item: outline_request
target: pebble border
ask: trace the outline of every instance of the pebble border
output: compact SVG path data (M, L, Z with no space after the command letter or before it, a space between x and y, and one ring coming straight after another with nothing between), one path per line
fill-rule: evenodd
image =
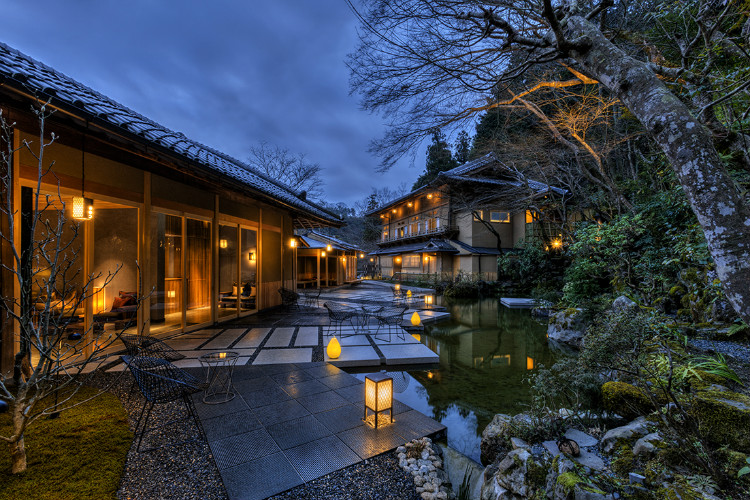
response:
M412 475L416 490L423 500L447 500L456 498L450 487L450 483L443 468L443 462L440 457L441 453L440 448L434 449L430 438L425 437L420 439L415 439L396 449L399 465L402 469ZM408 457L409 451L415 448L422 448L419 458Z

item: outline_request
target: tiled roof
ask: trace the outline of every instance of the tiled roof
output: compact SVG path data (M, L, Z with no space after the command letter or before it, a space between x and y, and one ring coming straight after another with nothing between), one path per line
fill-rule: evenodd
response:
M482 255L500 255L501 253L497 248L485 247L478 247L472 246L457 240L451 240L450 243L459 248L471 254Z
M399 254L412 253L435 252L458 253L458 252L446 239L432 239L427 242L421 242L390 247L379 249L369 253L372 255L380 255Z
M309 248L325 248L329 244L335 249L341 250L360 251L360 248L347 242L331 236L323 234L313 230L308 230L299 232L298 236L304 240L308 244Z
M519 188L528 187L532 189L538 194L543 193L549 190L561 195L567 194L566 190L552 186L536 181L527 179L521 180L499 179L466 175L451 174L448 172L441 173L437 176L457 181L504 186L511 186Z
M199 165L293 207L328 222L340 224L341 220L315 204L301 198L289 188L263 174L247 164L221 152L189 139L181 133L173 131L95 91L46 65L0 42L0 79L4 84L43 99L52 98L53 105L62 105L91 119L98 119L118 131L126 131L143 141L165 148L185 160Z

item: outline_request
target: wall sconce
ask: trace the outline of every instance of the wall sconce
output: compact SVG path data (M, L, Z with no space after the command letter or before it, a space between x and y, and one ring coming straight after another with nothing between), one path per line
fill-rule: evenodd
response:
M321 257L326 257L326 252L324 251L321 252Z
M393 423L393 381L391 377L380 372L375 374L369 374L365 376L365 396L364 421L369 423L368 410L373 411L373 423L376 429L378 426L378 416L380 412L389 411L390 415L390 423Z
M401 285L397 283L397 284L394 285L395 290L398 290L396 291L400 290L401 286Z
M392 209L392 213L396 214L397 212L397 210L396 209Z
M401 257L396 257L395 260L396 263L401 263L402 260Z
M330 252L331 250L332 252L332 247L329 243L326 247L326 251Z
M363 259L364 258L364 254L362 253L360 253L359 256L360 259Z
M418 313L416 312L415 311L411 317L411 324L416 327L421 326L421 319Z
M431 199L433 198L433 194L431 193L427 195L427 199Z
M255 252L251 251L250 253L249 251L249 255L248 257L250 262L254 262L256 261L256 257Z
M381 219L385 218L385 217L382 213L380 216Z
M82 197L73 197L72 218L79 220L92 220L94 212L93 205L93 201L91 198L87 198L80 196Z
M408 202L407 206L410 207L414 206L413 205L413 204L412 202Z
M429 262L429 256L424 256L424 262L427 263Z
M339 342L335 336L329 341L326 350L327 355L331 359L336 359L340 356L341 352L341 346Z
M220 248L225 249L228 247L228 241L225 239L220 239L219 244Z
M171 290L167 291L167 297L172 299L175 298L176 298L176 291L174 290Z
M374 262L374 258L370 258L369 260L370 262Z
M296 248L297 246L297 240L294 238L293 237L290 241L290 247L292 248Z

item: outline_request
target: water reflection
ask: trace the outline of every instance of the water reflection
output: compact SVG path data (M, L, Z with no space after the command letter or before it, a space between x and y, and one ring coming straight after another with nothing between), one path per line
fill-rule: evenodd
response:
M439 355L439 368L427 371L391 372L394 379L395 398L446 425L450 446L479 461L479 446L482 431L496 413L514 414L524 410L529 401L529 388L523 380L527 373L541 364L550 367L554 358L547 345L546 326L532 318L528 310L516 310L505 308L495 298L477 301L458 301L445 304L452 315L449 321L427 327L419 340Z

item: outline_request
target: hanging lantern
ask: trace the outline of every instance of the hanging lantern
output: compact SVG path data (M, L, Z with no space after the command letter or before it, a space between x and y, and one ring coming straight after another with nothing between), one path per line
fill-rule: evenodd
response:
M296 248L297 246L297 240L294 238L293 237L290 241L290 247L292 248Z
M332 247L329 243L326 247L326 249L329 253L332 249Z
M340 356L341 352L341 346L337 338L334 336L329 342L326 350L327 354L330 359L336 359Z
M79 220L92 220L94 213L93 205L93 201L91 198L79 197L73 197L72 218Z
M374 428L378 428L378 414L385 411L389 411L390 415L390 423L393 423L393 378L382 373L375 374L370 374L365 376L365 397L364 420L369 423L367 412L370 410L374 412L373 419Z
M416 327L419 326L421 326L421 319L418 313L416 312L415 311L411 317L411 324Z
M226 239L220 239L220 240L219 244L220 248L225 249L228 247L228 240Z

